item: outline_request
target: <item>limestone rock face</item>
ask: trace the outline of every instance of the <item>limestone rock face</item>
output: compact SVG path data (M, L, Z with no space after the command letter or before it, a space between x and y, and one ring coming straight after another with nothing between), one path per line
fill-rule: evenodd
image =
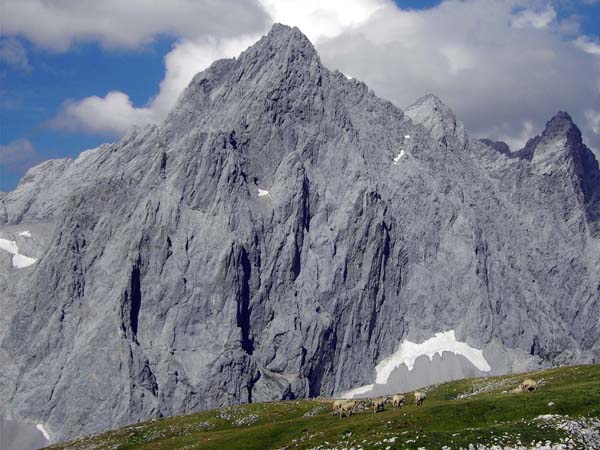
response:
M236 59L218 61L194 78L164 123L133 130L120 141L85 152L75 160L49 161L29 171L17 189L0 198L0 238L8 239L27 229L35 240L27 250L36 264L15 270L0 251L0 416L42 423L54 441L150 418L190 412L231 403L332 394L374 382L376 364L395 352L402 341L422 342L437 333L455 329L457 339L483 351L495 372L568 362L591 362L600 359L598 164L568 116L561 112L528 148L531 157L519 157L469 137L450 109L431 95L404 111L374 95L365 84L324 68L312 44L297 29L279 25ZM461 359L435 357L436 373L450 360L452 373L463 373Z

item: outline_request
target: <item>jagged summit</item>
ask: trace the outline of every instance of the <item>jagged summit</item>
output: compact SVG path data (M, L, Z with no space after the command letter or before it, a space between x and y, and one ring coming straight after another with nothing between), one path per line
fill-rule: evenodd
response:
M428 105L432 108L446 111L450 111L450 108L436 95L432 93L428 93L415 101L411 106L420 105Z
M572 118L571 117L567 112L563 111L558 111L548 123L550 124L556 121L564 122L568 123L573 124Z
M540 136L536 137L529 141L526 147L532 154L531 161L541 172L547 172L556 170L561 166L565 167L575 157L584 150L581 132L573 122L569 114L561 111L548 121L544 130Z
M551 145L557 150L562 148L562 152L552 152L553 157L560 161L560 155L566 157L574 151L578 151L579 147L583 145L582 135L579 129L573 122L571 116L566 112L560 111L548 121L542 133L529 139L526 144L522 149L512 152L508 145L504 142L487 139L481 139L482 142L509 157L522 159L532 161L536 152L536 148L544 143L556 143L556 145ZM549 155L543 156L544 152L548 153L548 149L539 149L537 161L548 158Z
M552 119L547 122L546 127L541 136L553 139L562 136L566 136L571 146L576 145L581 145L583 142L581 133L578 127L574 123L570 115L566 112L560 110Z
M436 96L431 93L419 99L405 110L405 113L415 122L423 125L428 132L436 139L445 143L450 138L457 140L463 146L466 136L463 123L458 120L453 111Z
M217 119L223 122L234 121L245 115L259 120L258 113L271 114L268 110L274 104L284 105L280 101L284 101L286 96L297 98L303 96L307 103L303 107L314 105L314 100L323 89L322 82L326 71L313 45L298 28L275 23L268 34L247 49L237 58L216 61L210 67L196 75L180 97L173 111L167 120L170 129L177 133L187 130L192 124L199 126ZM230 105L235 102L238 108L242 108L245 112L231 109ZM236 123L237 132L244 126ZM180 128L183 123L188 124L185 129Z
M266 39L278 42L286 42L299 45L303 47L307 46L314 47L308 38L302 32L297 26L290 26L280 23L274 23L266 36ZM259 44L262 41L258 41Z
M271 28L269 32L262 38L240 55L240 59L246 58L251 60L262 59L289 59L288 63L300 63L304 61L313 59L316 55L316 50L310 41L298 28L276 23Z

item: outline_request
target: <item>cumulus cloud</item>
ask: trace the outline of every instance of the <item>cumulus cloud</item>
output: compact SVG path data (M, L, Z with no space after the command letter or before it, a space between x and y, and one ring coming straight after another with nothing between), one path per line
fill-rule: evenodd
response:
M512 21L513 26L519 28L525 28L531 26L538 28L547 28L557 17L555 9L551 5L547 5L541 9L524 9L514 14Z
M184 38L195 38L202 34L223 37L254 31L267 23L268 17L260 5L254 0L154 0L150 3L146 0L77 0L2 0L2 13L0 17L0 28L5 35L21 35L41 47L61 51L67 50L75 42L94 41L108 47L135 47L150 42L157 34L167 34Z
M25 48L23 46L17 39L12 37L4 38L0 38L0 62L2 62L25 72L29 72L31 69Z
M578 47L584 51L590 54L600 56L600 43L586 36L579 36L575 42Z
M593 132L597 134L600 134L600 111L591 109L586 111L585 115L589 125Z
M5 145L0 144L0 169L3 171L19 174L40 162L42 158L30 141L26 139L19 139L11 142Z
M359 25L369 18L374 12L391 4L386 0L331 0L327 1L317 0L306 0L302 1L292 0L259 0L274 22L278 22L299 27L313 43L318 43L321 39L335 37L347 29Z
M51 127L74 131L85 131L98 134L119 135L123 134L132 126L156 122L160 119L151 108L134 108L128 96L120 91L108 92L105 97L92 96L76 102L69 101L65 103L57 117L53 119L48 123Z

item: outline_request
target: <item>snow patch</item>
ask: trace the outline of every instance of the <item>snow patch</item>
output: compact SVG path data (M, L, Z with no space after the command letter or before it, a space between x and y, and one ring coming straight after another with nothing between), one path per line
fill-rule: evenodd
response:
M48 441L50 441L50 436L43 424L40 423L36 425L36 428L43 434L44 438Z
M343 399L351 399L358 395L366 393L372 389L373 389L374 385L372 384L368 384L370 385L367 385L352 389L341 393L340 396Z
M403 137L406 139L411 139L411 136L408 134L407 134Z
M398 165L399 161L406 155L406 152L403 150L401 150L399 154L393 159L393 163L394 165Z
M0 249L7 251L13 255L12 260L12 266L19 269L24 268L30 266L35 263L37 259L25 256L19 253L17 245L15 241L11 241L6 239L0 238Z
M352 80L353 78L353 77L342 72L342 73L348 80Z
M436 353L442 356L442 352L450 352L458 355L462 355L481 371L486 372L491 371L491 367L483 356L483 351L470 346L466 343L457 341L454 330L449 331L437 333L431 338L420 344L414 343L406 340L401 343L397 351L380 362L376 367L376 383L381 384L387 383L389 377L394 370L403 364L407 365L408 370L412 371L417 358L425 354L431 361Z
M270 197L270 191L266 190L265 190L258 188L258 195L259 197L268 196Z
M33 265L37 260L37 259L25 256L26 255L19 254L15 254L12 259L12 263L15 268L24 268Z
M0 238L0 249L2 249L14 255L14 254L18 253L18 249L17 245L15 241L10 241L6 239Z
M31 238L32 236L30 232L31 231L26 230L24 231L23 231L19 233L18 232L18 236L21 236Z

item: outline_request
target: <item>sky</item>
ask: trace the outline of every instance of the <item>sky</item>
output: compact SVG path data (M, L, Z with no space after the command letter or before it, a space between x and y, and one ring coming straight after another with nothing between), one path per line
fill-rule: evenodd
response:
M325 65L366 82L378 95L404 109L424 94L435 93L457 113L471 135L506 141L516 151L543 129L546 122L559 110L567 110L581 129L587 144L600 155L600 0L240 0L31 0L0 0L0 191L13 190L28 168L50 158L76 157L82 151L120 138L132 126L162 121L194 74L209 66L215 59L234 57L258 39L275 22L298 26L314 43Z

